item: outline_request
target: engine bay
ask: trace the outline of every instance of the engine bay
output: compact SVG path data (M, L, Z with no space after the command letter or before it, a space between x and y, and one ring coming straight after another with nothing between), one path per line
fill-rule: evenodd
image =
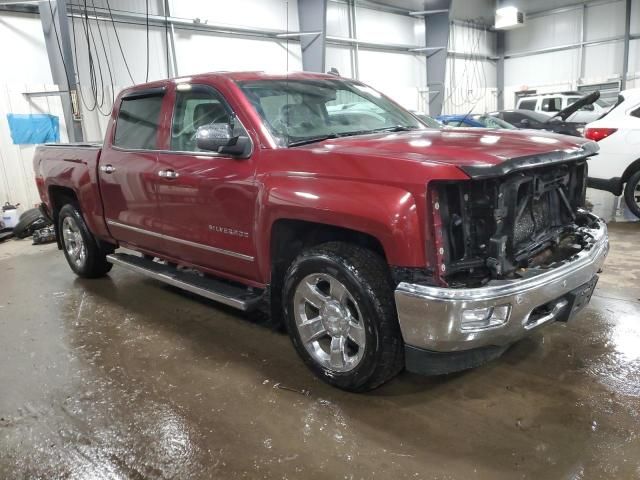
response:
M532 269L548 268L566 260L589 246L591 238L587 231L594 221L583 209L585 194L587 169L585 160L540 167L512 173L503 177L459 182L442 182L432 188L432 199L437 199L436 213L442 234L438 272L441 281L452 287L480 286L492 280L517 278L529 274Z

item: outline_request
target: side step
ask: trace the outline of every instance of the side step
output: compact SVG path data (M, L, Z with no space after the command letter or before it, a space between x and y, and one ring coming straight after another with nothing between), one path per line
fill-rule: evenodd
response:
M210 277L202 277L194 273L181 271L174 267L143 258L139 256L121 253L107 255L107 261L173 286L207 298L244 311L249 311L255 309L262 299L263 290L253 291L247 287L240 286Z

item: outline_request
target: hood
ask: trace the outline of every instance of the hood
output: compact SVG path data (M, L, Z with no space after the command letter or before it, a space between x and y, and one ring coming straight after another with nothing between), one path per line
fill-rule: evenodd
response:
M582 158L595 154L599 148L596 143L582 138L531 130L503 130L468 128L459 128L454 130L438 130L432 129L398 133L365 135L333 139L292 149L304 149L319 153L338 155L381 157L415 161L427 164L445 164L458 167L474 179L505 174L513 170Z
M550 118L550 120L554 118L559 118L565 121L574 113L584 106L593 104L597 100L600 98L600 92L597 90L581 98L575 102L564 109L560 111Z

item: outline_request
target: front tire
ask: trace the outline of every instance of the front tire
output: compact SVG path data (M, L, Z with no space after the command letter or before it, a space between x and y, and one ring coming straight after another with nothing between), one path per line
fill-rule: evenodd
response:
M350 244L339 242L331 242L307 249L292 263L285 277L283 299L286 326L295 349L309 368L320 378L330 384L347 391L360 392L374 389L397 375L404 366L404 354L402 338L397 320L393 295L393 287L386 263L379 255L372 251Z
M78 208L71 204L65 204L58 214L58 230L65 256L70 267L79 276L85 278L96 278L101 277L111 270L112 264L106 261L107 250L102 247L99 242L89 231Z
M629 209L636 217L640 218L640 170L638 170L629 178L625 186L624 196L626 204Z

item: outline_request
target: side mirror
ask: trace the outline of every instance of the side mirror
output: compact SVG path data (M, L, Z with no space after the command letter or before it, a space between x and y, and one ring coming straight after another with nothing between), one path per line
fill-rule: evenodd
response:
M594 104L590 104L582 107L581 110L590 111L594 111L595 109L593 105Z
M229 155L243 157L248 157L251 149L251 143L248 136L239 136L233 137L231 126L227 123L214 123L206 125L197 128L196 135L196 144L199 149Z
M530 125L530 123L528 119L524 118L525 119L521 119L521 120L519 123L520 127L523 128L528 128Z

